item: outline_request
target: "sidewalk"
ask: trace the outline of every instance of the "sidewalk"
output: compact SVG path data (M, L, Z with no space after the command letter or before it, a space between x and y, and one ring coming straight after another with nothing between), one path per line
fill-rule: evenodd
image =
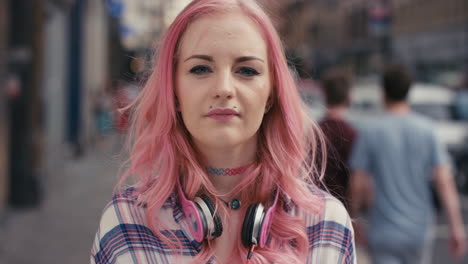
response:
M118 163L116 158L111 155L109 150L113 144L109 142L105 142L108 148L100 150L89 150L86 155L76 160L70 159L61 162L57 161L53 173L49 174L44 187L45 189L44 199L40 208L27 210L9 210L0 223L0 263L11 264L42 264L59 263L76 264L89 263L89 253L94 236L102 210L111 197L113 188L117 180Z

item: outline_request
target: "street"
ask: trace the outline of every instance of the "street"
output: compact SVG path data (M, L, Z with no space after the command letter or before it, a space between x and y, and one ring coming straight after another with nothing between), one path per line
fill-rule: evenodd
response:
M89 262L89 252L102 210L111 197L114 184L117 182L118 159L110 149L115 149L116 145L112 142L105 142L104 148L98 148L91 150L84 156L77 160L67 158L63 161L56 161L57 167L49 176L44 187L47 191L41 208L19 211L8 211L0 220L0 264L46 264L57 263L80 264ZM450 260L447 248L447 228L445 224L440 224L437 229L437 239L434 245L433 256L433 264L455 264ZM465 223L468 219L468 198L462 197L462 204ZM468 258L466 257L459 263L468 263ZM367 264L363 257L358 263Z

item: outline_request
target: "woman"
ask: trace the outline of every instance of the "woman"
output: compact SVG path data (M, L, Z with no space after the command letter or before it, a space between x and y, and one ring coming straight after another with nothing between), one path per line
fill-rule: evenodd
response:
M315 125L308 119L287 65L279 38L271 22L259 6L251 0L195 0L184 9L170 26L162 41L153 71L146 85L134 104L133 141L129 163L124 179L129 175L136 177L136 186L116 194L104 211L92 251L91 263L238 263L354 263L354 244L351 224L347 212L338 201L316 187L319 175L312 165L315 161L316 142L323 141Z

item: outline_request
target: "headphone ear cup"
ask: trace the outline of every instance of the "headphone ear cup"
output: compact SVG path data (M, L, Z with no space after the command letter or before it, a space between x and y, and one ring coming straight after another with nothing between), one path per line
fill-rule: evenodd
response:
M268 238L271 228L274 210L275 209L270 207L265 213L265 215L261 223L260 228L258 239L258 246L264 248L267 243Z
M258 206L258 204L251 204L248 208L243 222L241 238L242 242L245 247L249 248L254 244L252 240L253 230L254 229L255 217Z
M205 235L210 236L213 238L220 237L223 231L223 227L221 219L218 213L216 212L215 214L215 206L211 199L205 195L203 195L199 197L204 201L208 208L211 214L211 216L206 216L208 217L212 217L214 225L214 229L211 234L207 234ZM209 230L206 231L209 232Z
M201 208L195 202L187 200L182 206L182 208L189 224L189 228L190 232L194 238L197 242L202 242L205 236L205 230L207 229L207 225L204 219Z

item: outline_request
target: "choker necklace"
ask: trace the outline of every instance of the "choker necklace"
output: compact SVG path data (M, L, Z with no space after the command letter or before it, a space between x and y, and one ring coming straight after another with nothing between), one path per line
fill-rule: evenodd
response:
M241 201L236 198L233 199L229 202L227 202L222 199L220 199L225 205L233 210L238 210L241 206Z
M207 173L212 175L223 176L233 176L241 174L252 164L250 164L235 168L215 168L210 166L206 167Z

